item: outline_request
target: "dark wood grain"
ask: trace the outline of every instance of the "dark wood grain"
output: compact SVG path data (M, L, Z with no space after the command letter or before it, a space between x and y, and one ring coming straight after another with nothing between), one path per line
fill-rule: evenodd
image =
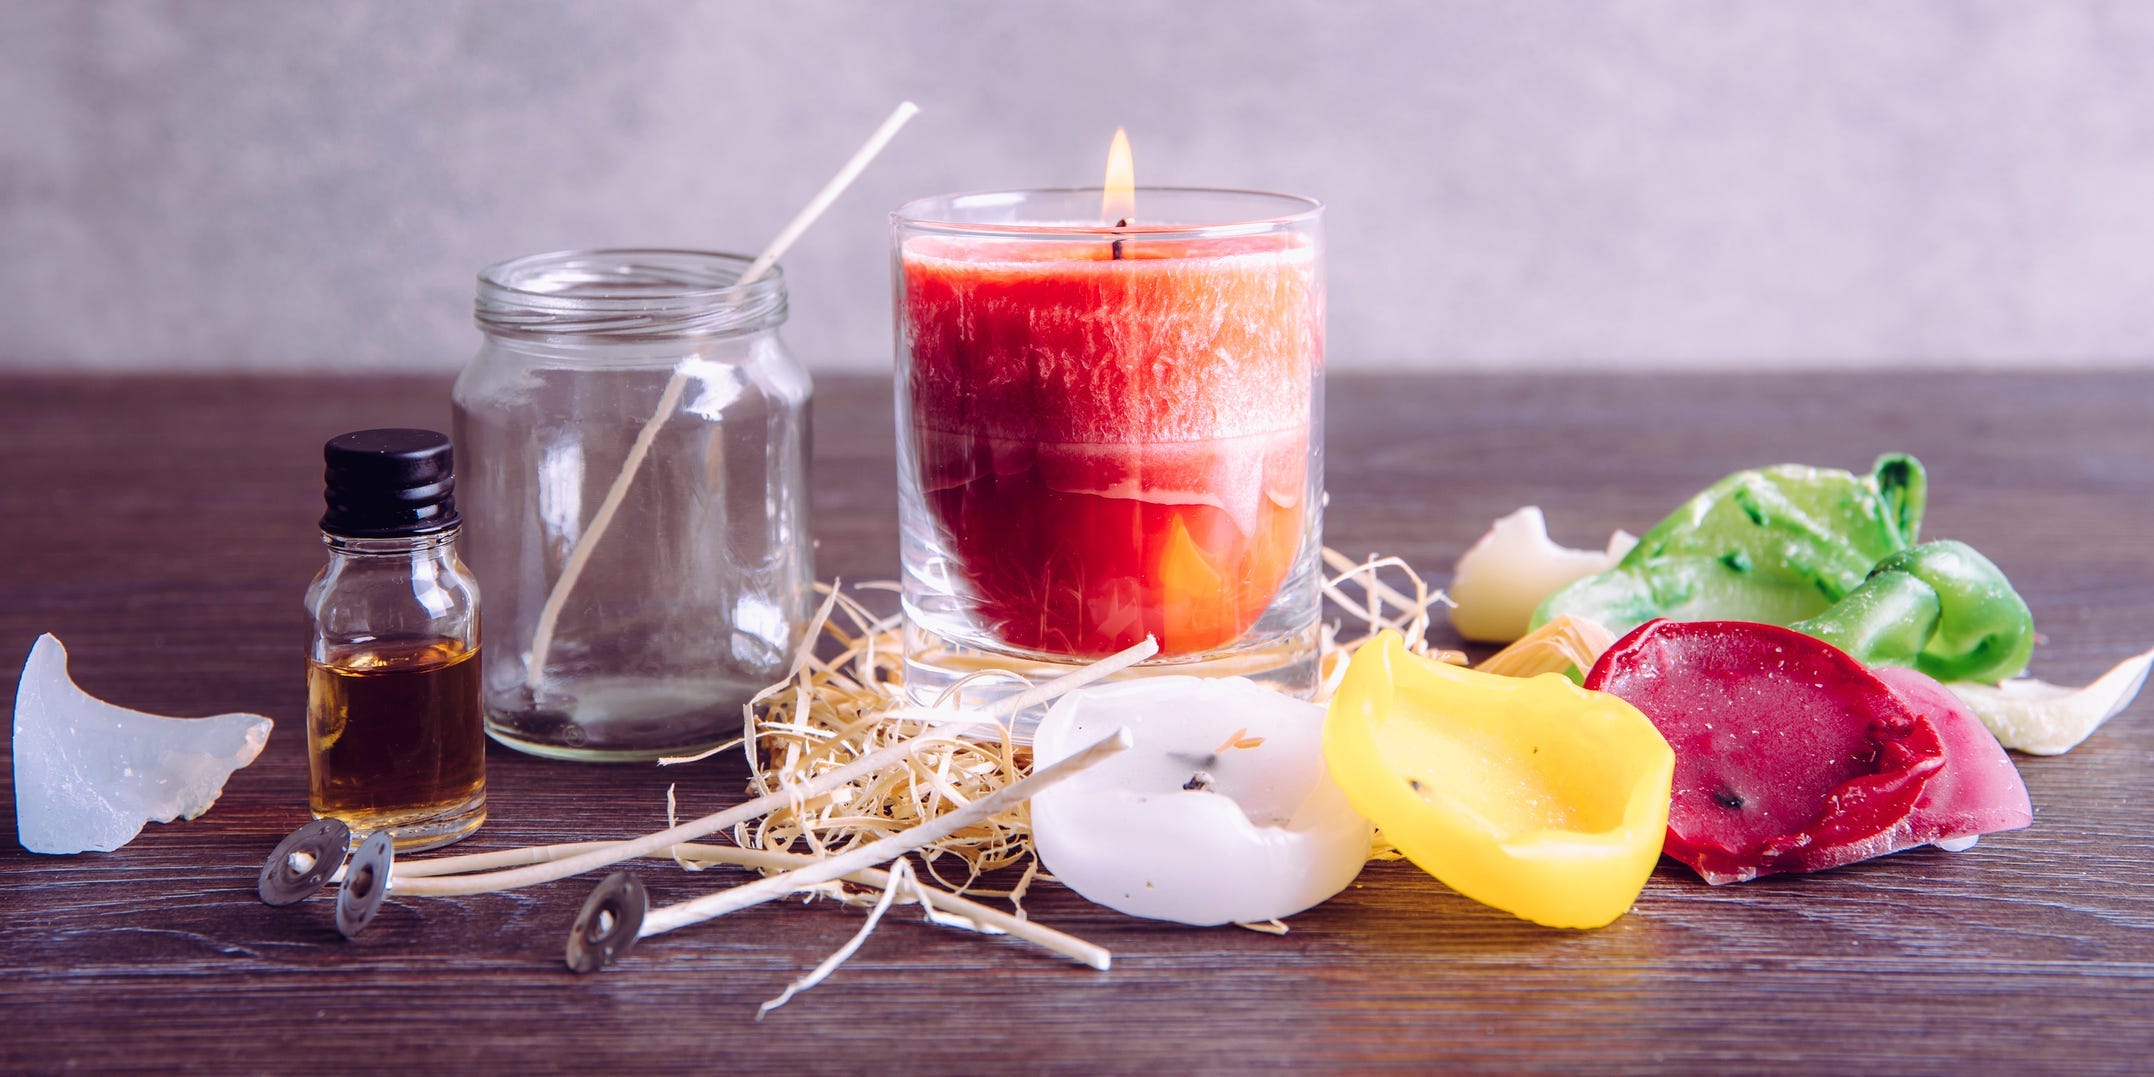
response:
M1630 916L1590 934L1539 929L1456 896L1407 864L1381 864L1282 938L1127 920L1046 885L1028 903L1033 917L1112 947L1117 964L1105 974L898 915L832 980L757 1025L754 1006L847 938L861 913L831 904L776 904L649 942L614 970L578 979L561 968L560 946L587 879L473 899L394 902L358 941L337 938L326 901L272 910L251 895L260 858L305 815L301 592L318 565L319 444L347 428L445 423L445 381L385 379L113 379L0 379L0 701L39 631L65 639L79 683L116 703L168 713L266 712L279 731L204 819L150 828L123 851L67 858L25 854L8 826L0 856L0 1065L12 1071L198 1064L247 1071L411 1069L1201 1070L1382 1065L1544 1068L2134 1070L2154 1051L2154 717L2143 702L2065 758L2019 760L2037 808L2036 825L1956 855L1924 849L1820 875L1712 889L1665 863ZM1344 551L1400 554L1437 576L1492 517L1527 502L1544 505L1560 538L1594 544L1616 525L1639 531L1690 493L1733 468L1787 460L1860 468L1886 449L1916 452L1932 469L1928 535L1969 540L2007 569L2043 626L2037 673L2078 682L2154 640L2154 375L1921 376L1854 374L1798 377L1334 378L1329 397L1327 540ZM670 769L552 764L496 749L490 758L492 819L466 849L627 835L661 823L670 782L692 815L738 800L743 772L733 761ZM889 391L879 380L825 380L818 390L815 517L821 576L890 577L896 568ZM638 868L660 898L682 898L739 877Z

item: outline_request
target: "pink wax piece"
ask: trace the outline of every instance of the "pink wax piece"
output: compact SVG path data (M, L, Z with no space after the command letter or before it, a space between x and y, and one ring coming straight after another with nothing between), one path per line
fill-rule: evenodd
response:
M1906 668L1879 668L1874 671L1909 707L1923 714L1938 730L1944 745L1946 764L1925 787L1911 814L1907 845L1971 837L2030 826L2033 808L2024 783L1999 741L1953 693L1925 674Z

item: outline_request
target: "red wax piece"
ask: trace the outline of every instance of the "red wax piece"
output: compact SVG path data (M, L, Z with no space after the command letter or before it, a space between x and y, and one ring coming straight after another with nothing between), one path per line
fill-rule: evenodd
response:
M1816 638L1773 625L1653 620L1631 632L1601 657L1587 676L1586 687L1611 692L1636 706L1659 729L1677 755L1665 852L1715 884L1743 881L1767 874L1817 871L1852 863L1935 839L1917 837L1911 819L1927 788L1947 763L1946 745L1932 721L1854 659Z
M1143 239L1140 233L1114 258L1109 244L914 237L903 251L914 454L928 509L986 626L1011 647L1081 657L1103 656L1154 634L1167 655L1216 649L1244 633L1268 606L1297 554L1305 531L1312 380L1321 362L1321 295L1308 242L1291 234L1204 240Z

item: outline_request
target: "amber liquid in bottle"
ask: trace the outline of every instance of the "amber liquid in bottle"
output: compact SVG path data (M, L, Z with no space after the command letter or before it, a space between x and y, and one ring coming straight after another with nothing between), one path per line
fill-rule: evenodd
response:
M328 661L308 660L308 720L311 806L314 814L342 819L357 833L396 828L399 851L437 847L473 831L484 819L484 742L478 648L438 639L376 642L329 651Z

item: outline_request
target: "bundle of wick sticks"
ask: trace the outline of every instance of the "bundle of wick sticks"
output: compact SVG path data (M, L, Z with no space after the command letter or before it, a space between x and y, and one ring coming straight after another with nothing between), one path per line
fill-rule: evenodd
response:
M673 906L648 911L640 885L617 873L602 885L570 936L569 963L578 972L594 971L642 937L669 931L802 890L813 890L843 878L885 885L893 894L909 871L901 867L880 878L867 869L946 839L951 833L1019 806L1037 792L1131 746L1127 730L1119 730L1064 760L917 826L830 856L808 857L690 844L702 838L887 769L922 746L943 742L1126 669L1157 652L1149 638L1138 645L975 713L941 712L942 720L905 742L893 744L791 786L650 835L624 841L576 843L444 857L396 866L388 832L373 833L345 863L351 832L337 819L318 820L289 835L265 863L257 890L272 905L294 904L333 882L338 883L337 926L348 937L364 930L388 895L455 896L504 891L557 880L642 857L669 856L680 862L728 862L778 871L764 879ZM981 930L1025 935L1097 967L1105 967L1106 953L951 895L933 895L916 886L918 901L947 912Z

